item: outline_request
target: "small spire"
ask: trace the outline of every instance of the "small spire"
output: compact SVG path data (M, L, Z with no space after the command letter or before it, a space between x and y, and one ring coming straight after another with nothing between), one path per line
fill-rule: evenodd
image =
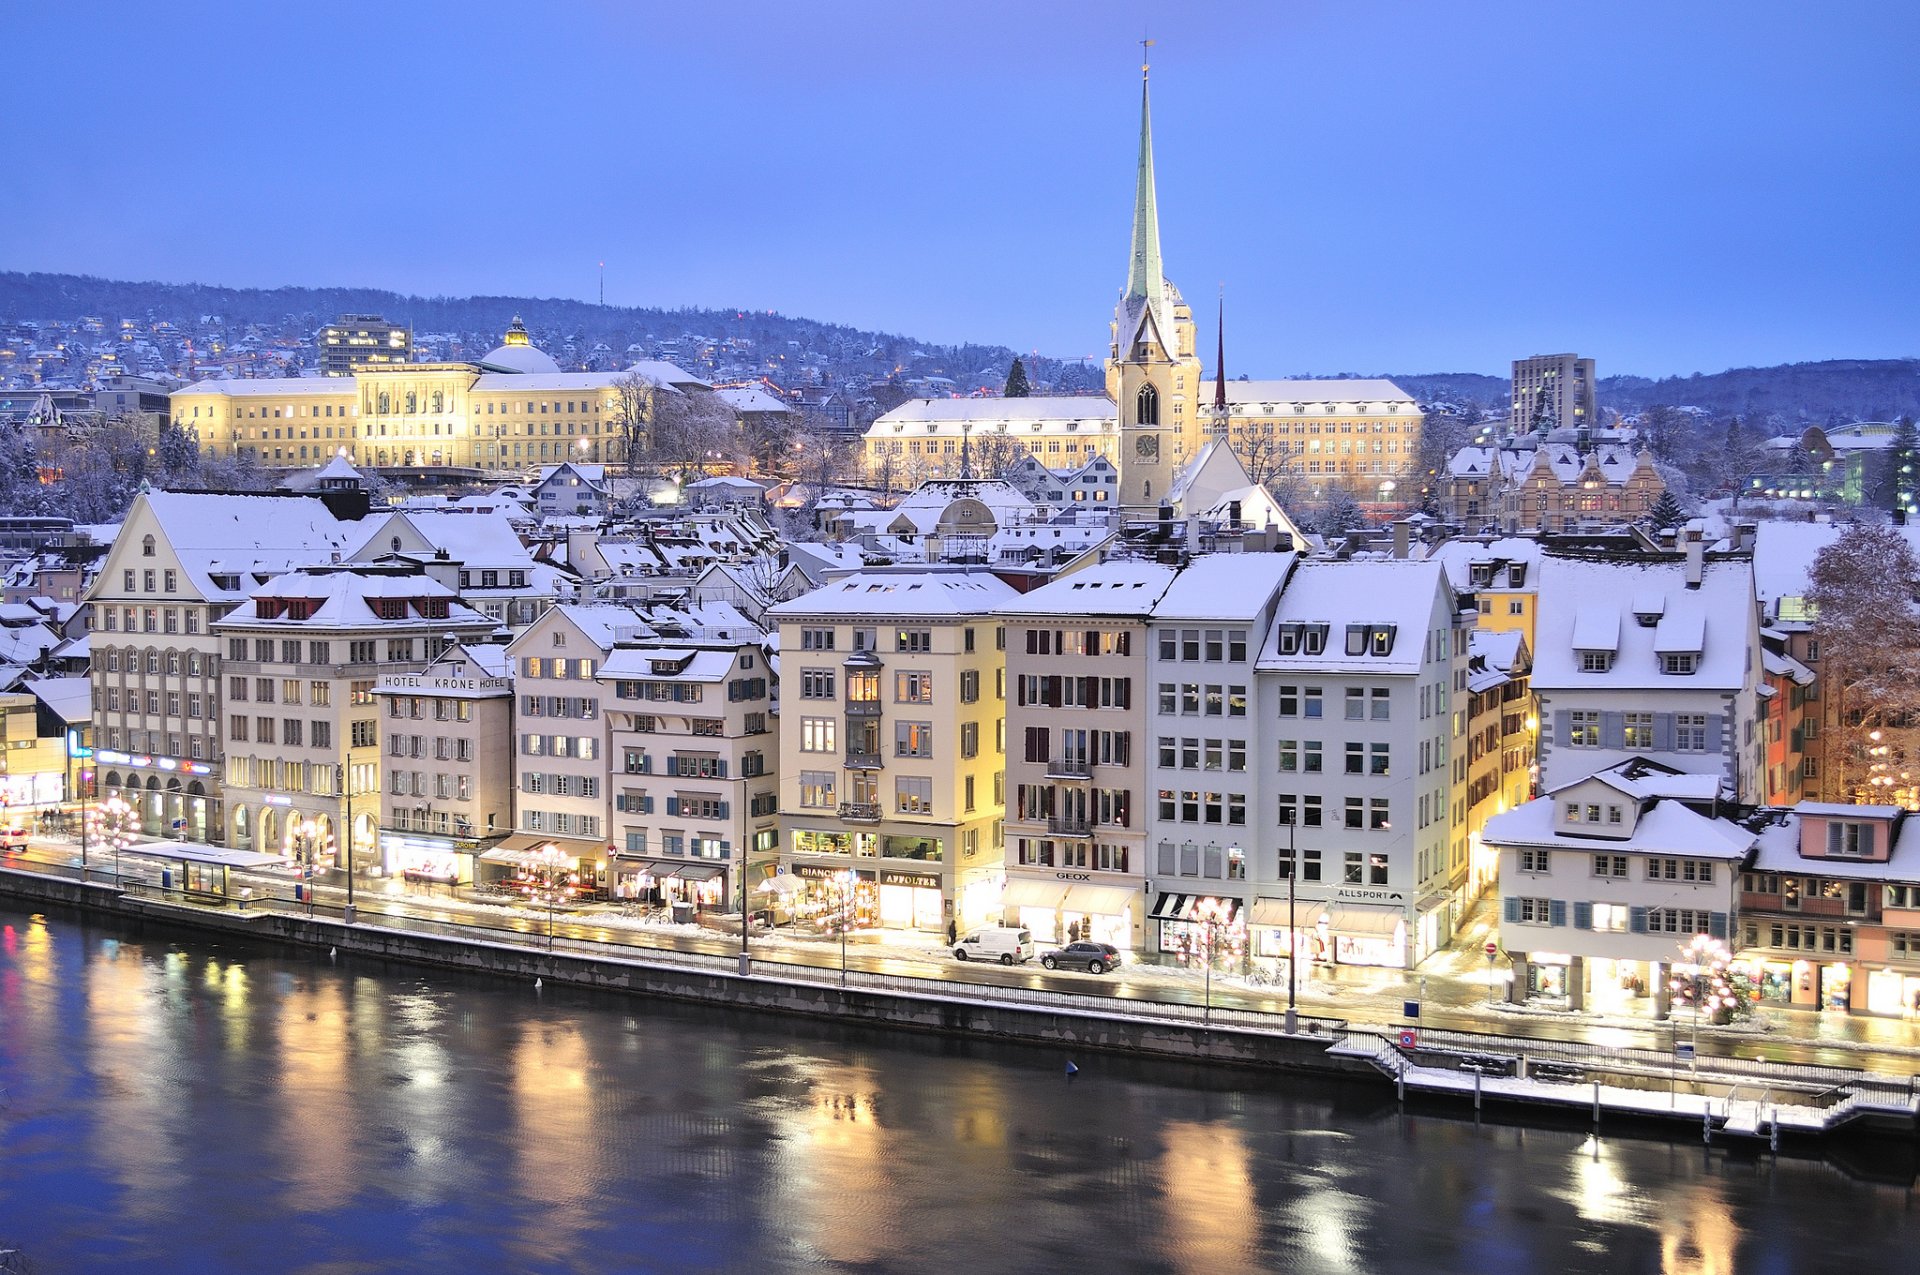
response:
M1220 287L1218 321L1217 327L1218 339L1216 362L1216 377L1214 401L1213 405L1215 412L1223 414L1227 411L1226 382L1224 362L1224 282Z

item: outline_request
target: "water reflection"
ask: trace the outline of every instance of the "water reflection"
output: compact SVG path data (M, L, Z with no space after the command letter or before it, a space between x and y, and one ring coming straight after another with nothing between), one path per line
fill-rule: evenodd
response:
M0 911L0 1233L54 1269L259 1270L1093 1271L1657 1271L1710 1275L1744 1269L1890 1268L1916 1201L1911 1188L1867 1187L1818 1163L1401 1113L1375 1089L1079 1057L1081 1076L1069 1084L1056 1054L891 1037L357 964L184 944Z

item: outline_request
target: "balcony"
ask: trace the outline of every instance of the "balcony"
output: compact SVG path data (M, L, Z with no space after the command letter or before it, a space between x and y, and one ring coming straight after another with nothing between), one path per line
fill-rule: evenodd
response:
M1076 779L1083 780L1091 778L1092 764L1090 760L1083 756L1052 759L1047 765L1046 776L1050 779Z
M1093 834L1091 821L1085 817L1056 815L1047 817L1047 832L1054 837L1091 838Z
M877 700L855 699L848 699L845 704L846 713L849 717L868 718L880 717L882 711L882 703Z
M874 770L882 768L883 764L881 756L875 752L848 750L845 755L845 764L848 769L855 769Z
M883 817L881 806L877 803L863 803L840 803L838 809L839 818L844 822L865 823L879 823Z

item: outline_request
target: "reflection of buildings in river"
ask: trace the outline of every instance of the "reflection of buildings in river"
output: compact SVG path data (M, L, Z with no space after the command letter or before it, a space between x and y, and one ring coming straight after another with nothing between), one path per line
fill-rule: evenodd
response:
M129 1218L159 1218L178 1208L183 1147L191 1143L196 1115L186 1087L194 1081L189 1062L193 1053L192 962L185 953L171 952L150 963L136 945L113 943L111 953L86 962L82 972L86 1028L86 1067L93 1077L93 1117L89 1122L100 1172L113 1174L122 1190L113 1207Z
M1201 1275L1256 1268L1260 1249L1260 1211L1254 1188L1248 1149L1237 1125L1216 1119L1204 1124L1169 1122L1160 1127L1161 1256L1172 1269Z
M600 1165L591 1150L604 1145L591 1079L595 1069L577 1019L531 1020L521 1025L507 1064L509 1116L516 1129L506 1145L515 1156L513 1192L520 1198L543 1207L527 1216L540 1224L522 1239L558 1270L583 1261L585 1254L573 1251L595 1223L591 1204L600 1188Z
M907 1235L898 1223L901 1210L911 1203L900 1199L888 1168L895 1149L875 1110L879 1083L867 1066L851 1063L806 1077L802 1101L768 1112L773 1128L769 1157L769 1181L780 1185L768 1214L793 1227L798 1249L817 1262L851 1264L877 1263L918 1250L927 1237Z
M270 1107L281 1129L276 1141L291 1196L300 1201L302 1209L323 1210L344 1207L362 1187L365 1169L356 1161L353 1143L363 1108L355 1092L354 1079L361 1071L354 1056L351 1014L340 979L322 975L309 982L297 982L277 1004L278 1032L278 1090Z

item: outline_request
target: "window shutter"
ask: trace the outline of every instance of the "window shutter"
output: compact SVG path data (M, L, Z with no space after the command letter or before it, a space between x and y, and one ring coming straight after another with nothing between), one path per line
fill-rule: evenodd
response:
M1126 678L1118 681L1118 707L1124 710L1131 707L1130 698L1131 678Z
M1877 831L1876 825L1869 823L1863 823L1860 828L1860 847L1862 855L1870 858L1874 856Z
M1514 923L1519 922L1520 904L1519 898L1514 897L1508 897L1503 900L1503 918L1505 922Z
M1656 713L1653 722L1653 743L1655 751L1671 751L1674 746L1673 715L1669 713Z
M679 808L680 802L678 796L669 796L666 802L666 813L670 816L677 816L680 812Z
M1573 905L1573 926L1578 929L1585 930L1592 930L1592 903L1585 901L1575 901Z
M1565 900L1554 899L1550 901L1549 907L1550 919L1550 925L1557 927L1564 927L1567 923L1567 905Z
M1728 936L1728 914L1721 912L1712 912L1709 916L1709 931L1710 937L1721 940L1726 940Z
M1645 907L1629 907L1629 929L1631 933L1642 934L1647 933L1649 908Z
M1566 710L1556 710L1554 714L1554 728L1550 743L1566 746L1570 743L1570 712Z
M721 801L718 805L718 813L717 817L720 819L726 819L730 817L730 803L726 801Z
M1708 751L1717 753L1724 752L1726 745L1726 717L1722 714L1712 714L1707 717L1707 745Z
M652 814L654 811L654 799L649 795L644 795L640 798L639 805L640 813L647 814Z
M727 770L728 764L725 758L716 761L716 778L726 779L728 777Z
M666 773L670 776L677 776L679 772L679 759L677 754L670 754L667 758L667 769Z
M1601 745L1606 748L1624 748L1624 715L1619 712L1601 712Z

